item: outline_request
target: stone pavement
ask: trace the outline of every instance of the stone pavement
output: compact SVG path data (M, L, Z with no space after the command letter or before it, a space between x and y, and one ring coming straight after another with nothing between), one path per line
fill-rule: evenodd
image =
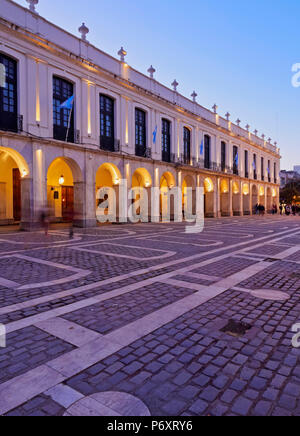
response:
M292 346L293 326L300 322L300 218L267 216L206 220L204 233L185 234L185 224L146 224L100 227L93 229L76 229L74 240L69 240L67 230L63 228L52 230L48 238L38 232L31 234L11 232L0 234L0 322L6 327L6 348L0 348L0 415L44 416L93 414L114 415L150 414L154 416L239 415L245 416L300 415L300 349Z

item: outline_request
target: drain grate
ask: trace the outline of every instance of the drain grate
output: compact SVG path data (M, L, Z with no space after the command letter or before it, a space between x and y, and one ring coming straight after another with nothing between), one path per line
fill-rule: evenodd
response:
M225 327L220 330L222 332L235 337L240 337L245 335L252 327L251 325L238 321L231 319Z

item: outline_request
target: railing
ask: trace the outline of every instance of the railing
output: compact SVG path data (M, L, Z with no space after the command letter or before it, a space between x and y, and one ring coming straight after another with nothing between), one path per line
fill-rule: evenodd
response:
M114 140L110 142L105 142L100 136L100 149L104 151L115 152L120 152L120 140L114 139Z

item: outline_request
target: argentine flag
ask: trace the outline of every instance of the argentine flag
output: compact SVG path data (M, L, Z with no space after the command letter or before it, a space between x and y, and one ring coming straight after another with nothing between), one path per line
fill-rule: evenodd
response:
M153 144L156 144L157 136L157 132L158 128L156 124L155 130L153 132Z
M60 109L66 109L71 110L73 107L74 99L74 95L70 97L70 98L60 105Z
M204 153L204 144L203 139L200 146L200 155L202 156Z
M238 167L239 160L239 156L237 151L235 158L235 163Z
M254 160L253 163L253 168L256 172L256 164Z

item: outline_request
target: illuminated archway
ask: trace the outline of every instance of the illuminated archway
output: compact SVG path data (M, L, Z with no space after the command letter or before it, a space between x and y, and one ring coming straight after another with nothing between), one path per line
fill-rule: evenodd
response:
M133 198L132 202L140 201L141 205L144 201L148 209L148 215L151 216L151 193L152 179L150 173L144 168L137 168L133 174L132 179ZM136 216L138 217L141 213L141 209L139 206L136 210ZM145 198L148 194L148 200Z
M175 179L172 173L170 172L164 172L160 180L160 214L162 217L162 212L167 209L168 196L167 195L171 189L175 187L176 185ZM174 200L172 196L171 195L170 212L170 216L172 220L174 217Z
M258 189L256 185L252 185L251 199L252 203L252 213L255 214L256 212L256 205L257 205L259 200L258 199Z
M13 224L21 221L24 211L30 207L30 191L23 192L22 185L22 180L29 178L29 167L23 156L16 151L12 149L0 146L0 224L2 225Z
M224 216L230 216L230 194L229 183L228 179L222 179L220 183L220 199L221 215Z
M194 179L192 176L188 175L183 179L182 186L182 210L184 211L188 210L188 205L193 216L196 212L196 184ZM191 200L188 196L188 188L192 188L192 195ZM192 202L191 207L189 204L190 200ZM186 218L191 218L187 216Z
M239 182L233 181L232 186L232 197L233 211L233 215L235 216L239 216L243 214L242 208L240 190Z
M211 178L206 178L204 181L204 187L205 201L204 205L205 209L205 216L208 217L213 217L215 216L214 207L214 186L213 182Z
M265 195L265 190L264 186L260 186L259 189L259 204L265 207L266 207L265 200L266 200Z
M101 188L113 188L115 192L116 198L116 203L118 200L118 190L122 177L121 173L117 166L111 163L103 163L98 169L96 174L95 207L95 211L105 199L97 199L97 194ZM105 208L105 214L107 215L110 208Z
M47 197L48 207L53 220L57 222L68 222L72 221L77 226L84 226L84 193L82 172L77 162L71 158L63 157L57 157L49 166L47 172Z
M243 202L243 214L245 215L249 215L251 214L250 207L250 188L248 183L244 183L242 186Z

